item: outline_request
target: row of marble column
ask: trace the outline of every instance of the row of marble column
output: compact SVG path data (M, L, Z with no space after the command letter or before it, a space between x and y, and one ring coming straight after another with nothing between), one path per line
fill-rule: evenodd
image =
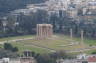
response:
M50 37L54 34L53 33L52 27L53 29L52 25L48 24L37 24L37 37L40 39L42 39Z
M84 30L81 30L80 33L81 43L84 44ZM74 30L70 29L70 38L72 41L73 37L73 31Z

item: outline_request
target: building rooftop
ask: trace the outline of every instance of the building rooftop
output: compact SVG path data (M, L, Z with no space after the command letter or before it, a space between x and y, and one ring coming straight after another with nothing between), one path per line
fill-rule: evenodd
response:
M90 2L87 4L90 6L96 6L96 2L94 1Z
M96 62L96 57L94 55L93 57L89 57L88 60L88 62Z

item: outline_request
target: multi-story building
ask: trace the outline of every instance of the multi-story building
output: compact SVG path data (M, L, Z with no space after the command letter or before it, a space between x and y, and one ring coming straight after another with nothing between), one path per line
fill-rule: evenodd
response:
M22 57L20 58L6 58L0 59L0 63L37 63L35 59L32 57Z

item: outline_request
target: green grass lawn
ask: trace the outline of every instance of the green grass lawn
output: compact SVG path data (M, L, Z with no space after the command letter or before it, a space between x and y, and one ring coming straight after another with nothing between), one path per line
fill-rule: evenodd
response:
M26 50L38 52L36 53L43 53L48 52L48 50L37 47L33 46L29 46L19 43L11 43L12 45L18 47L19 49L19 51L20 53Z
M25 36L20 36L12 37L0 38L0 42L10 40L20 39L27 38L34 37L34 35L23 35Z
M34 51L38 53L47 53L52 52L50 50L46 49L47 48L53 49L57 51L60 50L73 50L81 48L88 47L90 45L96 45L96 40L92 40L86 39L84 41L85 45L79 44L78 44L71 46L65 46L70 44L73 43L78 43L76 42L80 43L80 38L73 38L73 40L71 40L69 36L62 35L58 34L59 35L54 35L52 38L43 40L35 40L37 39L31 40L27 40L15 42L10 42L13 46L17 46L19 48L19 52L21 52L25 50L30 50ZM24 36L19 36L15 37L1 38L0 41L11 40L18 39L27 38L34 37L32 38L36 37L31 35L28 35ZM34 46L35 45L37 45L42 46L40 47ZM43 47L47 47L45 48L41 48ZM87 54L89 51L87 52L86 50Z

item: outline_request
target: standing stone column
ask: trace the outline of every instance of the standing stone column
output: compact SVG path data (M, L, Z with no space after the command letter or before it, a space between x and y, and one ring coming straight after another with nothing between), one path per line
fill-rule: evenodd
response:
M48 31L47 36L50 37L50 27L47 27L47 33Z
M70 37L72 41L73 35L73 31L71 27L70 32Z
M46 26L45 29L45 37L49 37L47 35L48 31L47 30L48 26Z
M50 28L49 33L50 38L52 33L51 30L51 26L48 28Z
M37 25L37 32L36 30L37 34L37 38L39 36L38 33L39 33L38 30L38 23Z
M40 34L39 29L39 24L37 24L37 38L38 40L40 35L39 32Z
M45 36L46 32L45 26L43 26L43 35L45 40L46 34Z
M40 25L40 37L42 37L42 27Z
M48 35L49 30L48 29L49 27L47 25L46 30L46 35L48 38L49 33Z
M81 43L84 44L84 32L85 31L81 30Z
M41 27L39 25L39 39L41 35L40 33L41 33L40 29Z

